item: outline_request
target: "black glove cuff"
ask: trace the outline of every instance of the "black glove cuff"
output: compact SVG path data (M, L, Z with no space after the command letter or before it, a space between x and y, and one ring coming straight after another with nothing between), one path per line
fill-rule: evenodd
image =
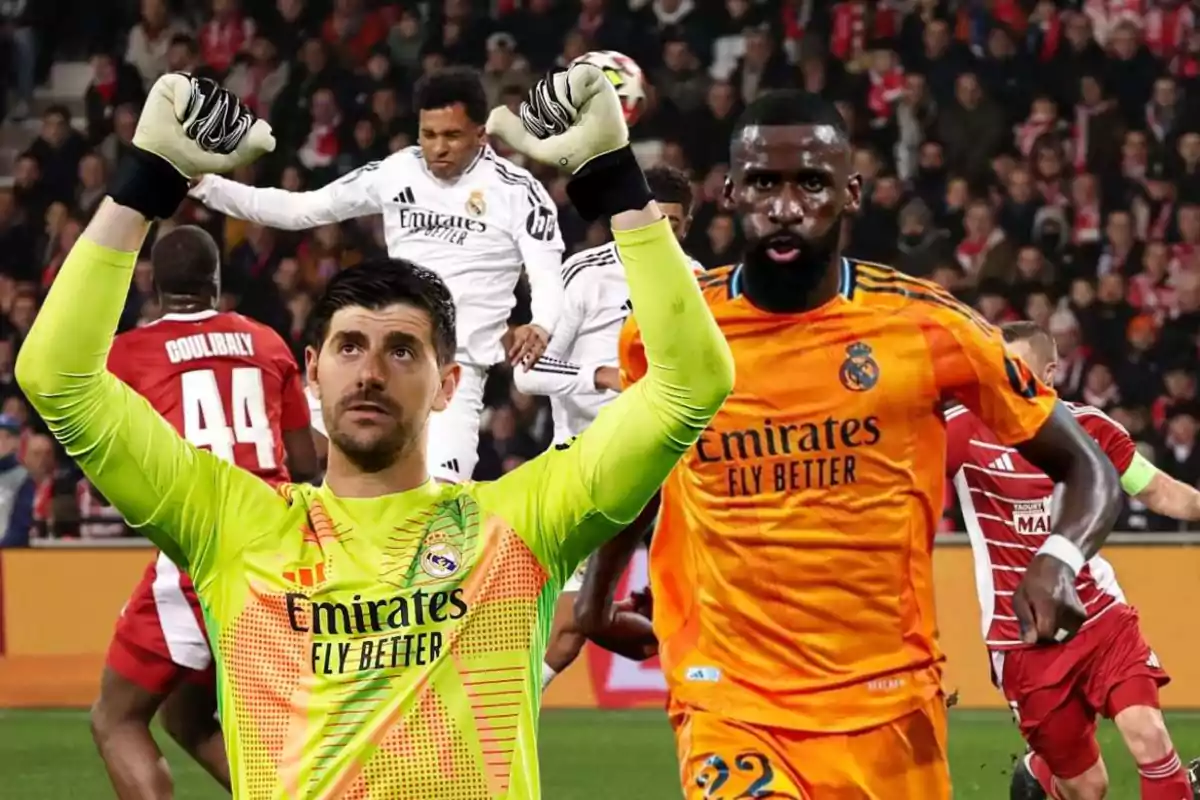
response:
M633 154L631 147L627 145L619 149L599 156L586 163L572 177L567 186L568 196L578 212L585 221L591 222L603 216L609 217L620 212L643 209L653 198L644 175Z
M188 180L166 160L148 151L133 147L122 161L110 189L109 194L116 203L135 210L152 220L169 218L173 215L187 195L189 187Z

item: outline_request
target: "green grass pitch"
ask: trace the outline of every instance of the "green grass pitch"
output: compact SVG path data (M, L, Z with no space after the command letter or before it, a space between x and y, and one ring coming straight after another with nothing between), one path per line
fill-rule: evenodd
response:
M671 738L663 713L656 711L619 712L546 710L542 719L541 748L544 796L553 800L609 800L614 797L679 798ZM106 800L113 795L91 742L85 713L76 711L0 711L0 796L30 800ZM1012 756L1022 750L1021 740L1004 712L951 711L950 751L956 800L1006 800ZM1100 733L1112 780L1111 798L1137 797L1137 775L1112 726L1105 724ZM175 775L178 800L200 800L223 796L207 776L171 745L165 749ZM1200 755L1200 713L1172 713L1167 718L1176 746L1185 760Z

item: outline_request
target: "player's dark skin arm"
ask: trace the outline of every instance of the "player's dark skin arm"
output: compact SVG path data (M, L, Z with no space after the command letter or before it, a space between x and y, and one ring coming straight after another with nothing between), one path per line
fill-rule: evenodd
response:
M293 481L298 483L309 482L315 478L319 471L318 456L313 432L310 428L282 431L282 435L290 473Z
M654 519L659 507L659 494L655 496L639 516L621 533L600 547L589 559L582 584L574 604L575 622L578 630L600 647L633 660L644 660L657 653L657 640L654 634L648 606L639 603L627 608L613 602L613 597L620 579Z
M1033 438L1016 447L1022 455L1064 488L1059 505L1059 517L1054 532L1073 542L1089 559L1100 550L1119 514L1121 491L1119 476L1107 456L1062 403L1057 403L1052 413ZM1053 556L1042 554L1033 559L1013 599L1014 609L1022 627L1022 637L1027 643L1056 641L1056 633L1062 629L1073 636L1087 617L1074 588L1075 576L1066 564Z

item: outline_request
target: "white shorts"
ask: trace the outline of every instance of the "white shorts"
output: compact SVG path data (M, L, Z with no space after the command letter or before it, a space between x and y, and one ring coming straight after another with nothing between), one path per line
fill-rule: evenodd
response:
M449 405L444 411L431 414L428 427L427 458L433 478L455 482L470 480L478 460L478 449L483 402L483 394L487 376L487 367L463 364L459 384ZM306 388L313 428L324 436L328 436L319 403L311 391Z

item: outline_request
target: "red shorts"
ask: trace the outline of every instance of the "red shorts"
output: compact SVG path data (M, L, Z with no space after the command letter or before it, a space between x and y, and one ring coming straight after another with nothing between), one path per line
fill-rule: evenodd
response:
M190 579L169 559L159 553L158 560L150 565L122 612L106 657L107 666L126 679L154 694L167 695L180 681L215 686L215 672L198 599Z
M1001 688L1017 716L1021 732L1034 750L1043 757L1054 774L1066 780L1080 775L1098 761L1099 751L1095 736L1097 714L1111 718L1124 709L1136 705L1158 707L1158 689L1170 680L1141 633L1136 610L1122 604L1110 607L1066 644L992 652L993 665Z

